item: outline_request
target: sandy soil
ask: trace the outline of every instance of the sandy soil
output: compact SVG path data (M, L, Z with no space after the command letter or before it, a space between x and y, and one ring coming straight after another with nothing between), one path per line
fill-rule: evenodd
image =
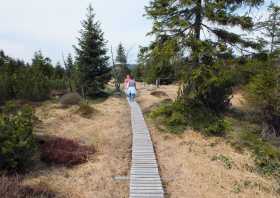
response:
M278 197L275 192L277 187L276 183L270 178L264 178L252 171L254 164L249 153L245 153L241 154L237 152L221 138L206 138L196 132L188 130L180 136L161 132L153 125L151 121L148 121L160 165L160 169L166 189L167 197L172 198L183 198L187 197L200 198L273 198ZM161 98L150 95L152 89L143 89L140 84L139 89L140 93L138 99L143 109L148 109L165 98ZM173 100L176 96L177 86L164 86L157 90L166 92ZM213 160L214 157L222 155L227 158L232 168L228 170L226 162L220 160ZM242 105L243 99L241 95L234 96L234 106Z
M76 113L78 107L74 107L66 109L61 109L58 104L48 103L37 109L36 115L43 121L40 131L46 134L76 139L86 144L96 146L97 152L89 161L89 162L73 168L57 167L58 166L49 167L43 164L30 174L25 181L26 184L34 184L41 183L58 192L62 197L77 198L114 198L118 197L123 198L128 197L128 180L115 180L113 176L124 176L128 175L130 158L131 138L129 110L125 100L121 98L111 97L105 101L98 104L91 104L96 109L96 113L89 119L83 118Z

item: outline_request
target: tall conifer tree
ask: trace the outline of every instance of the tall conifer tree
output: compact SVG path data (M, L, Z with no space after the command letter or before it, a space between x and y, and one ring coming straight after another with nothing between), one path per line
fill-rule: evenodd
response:
M110 80L110 70L108 66L108 61L109 57L107 56L106 43L104 39L104 34L101 29L99 21L95 21L95 15L92 6L90 5L87 10L88 12L84 21L82 21L82 28L80 32L81 36L78 40L78 46L75 48L77 56L77 62L79 71L80 87L86 95L91 96L96 96L101 93L104 88L105 84Z
M216 68L214 68L214 64L222 58L232 55L232 47L243 51L256 49L260 48L260 45L242 34L233 31L233 27L240 28L243 32L252 30L254 24L252 18L244 13L241 9L260 5L264 0L176 0L153 0L146 8L147 16L153 20L153 28L151 32L156 38L154 42L151 46L152 49L161 49L168 45L175 42L174 54L176 55L175 50L183 51L188 56L191 63L187 72L188 76L185 78L186 82L182 90L181 95L198 96L204 101L201 103L206 103L211 100L216 100L210 96L217 95L213 89L209 86L209 82L213 82L210 78L215 78L220 75ZM223 95L217 99L221 98L224 100ZM206 104L208 107L212 105Z
M127 66L127 59L126 52L124 46L120 43L118 46L117 50L116 63L114 70L116 80L120 83L124 80L126 76L129 72L129 70Z
M203 130L207 133L219 135L223 133L226 125L223 119L223 114L229 105L233 82L232 76L229 72L230 68L226 67L228 57L232 57L233 48L238 49L243 52L252 52L256 49L260 49L262 46L242 34L253 29L254 25L252 18L245 12L247 8L257 6L264 2L261 0L152 0L146 8L147 16L153 20L153 28L150 34L155 35L155 40L150 47L152 51L165 48L174 52L174 56L181 52L185 53L184 54L186 68L185 68L182 86L180 87L178 101L182 107L179 111L184 110L185 120L196 129ZM233 28L239 28L239 33L235 32Z
M125 52L125 50L121 42L118 46L117 51L117 53L116 62L122 64L127 64L127 58Z

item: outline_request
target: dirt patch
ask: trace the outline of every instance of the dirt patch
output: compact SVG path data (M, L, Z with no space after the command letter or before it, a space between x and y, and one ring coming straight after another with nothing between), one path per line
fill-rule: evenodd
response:
M168 96L165 92L161 91L153 91L150 93L152 96L161 97L168 97Z
M97 104L93 103L92 106L98 112L89 119L82 117L77 113L79 106L75 106L65 109L59 108L59 105L49 102L38 108L36 114L42 121L37 130L41 133L75 140L84 144L95 147L96 153L92 156L87 163L70 168L53 166L48 166L44 164L39 165L25 180L26 184L31 185L43 182L48 184L57 192L65 197L74 198L103 198L128 197L128 181L114 181L113 176L128 176L129 170L131 139L130 112L126 100L119 98L111 97L106 100Z
M254 162L249 152L239 153L235 150L221 138L205 138L200 134L191 130L187 130L181 135L168 134L159 131L151 121L147 120L155 147L162 177L166 188L167 197L172 198L194 197L197 198L238 198L252 198L256 197L265 198L274 198L279 197L276 192L279 187L273 178L265 178L254 172ZM140 87L140 94L138 100L143 109L149 108L163 99L150 96L150 91ZM177 90L176 86L160 88L173 98ZM236 95L233 102L235 106L243 104L241 95Z
M165 93L165 97L156 97L151 94L154 92L155 92L155 90L150 88L151 87L143 87L139 82L139 85L137 85L138 89L138 93L137 100L141 105L142 111L145 112L149 112L151 108L152 108L158 104L163 101L171 100L175 100L177 96L178 86L176 85L164 85L157 89L156 92L163 92Z
M244 94L243 92L239 90L235 90L233 94L233 96L231 100L231 103L234 108L243 109L245 109L248 104L247 103L245 97L244 99Z

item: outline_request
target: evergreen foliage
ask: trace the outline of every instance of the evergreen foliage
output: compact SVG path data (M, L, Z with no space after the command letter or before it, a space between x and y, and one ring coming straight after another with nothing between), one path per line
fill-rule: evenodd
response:
M119 83L123 82L126 77L126 75L130 73L130 72L127 66L127 58L126 54L125 49L121 43L120 43L117 49L116 64L114 66L114 75L116 79L115 80Z
M280 45L280 6L274 5L276 4L271 3L270 7L269 5L267 12L268 10L269 15L266 20L259 22L256 25L256 29L259 30L266 39L263 40L265 43L269 45L270 51L271 53L275 50L279 49Z
M123 46L121 42L118 46L117 51L117 53L116 62L122 64L127 64L127 57L125 52L125 48Z
M107 52L105 44L104 35L100 27L100 23L94 21L95 14L93 13L93 9L91 4L88 9L88 13L85 20L83 20L82 24L81 35L78 40L78 44L75 48L77 56L77 61L79 72L79 84L80 88L86 95L91 96L96 96L102 93L105 85L110 79L110 68L107 66L109 57L106 54Z
M279 80L280 78L279 57L275 59L273 58L268 59L268 61L263 61L258 65L260 65L256 72L256 74L252 76L247 87L247 97L250 103L259 114L261 119L263 122L263 129L262 133L263 137L271 137L280 136L280 99L279 95L280 91L280 84Z
M182 56L178 51L176 43L172 39L162 44L153 43L149 48L141 48L138 57L138 67L136 71L141 72L143 76L143 80L148 83L155 83L156 79L160 79L162 83L168 84L173 82L177 79L179 79L180 73L182 70ZM136 75L137 77L137 72Z
M251 31L254 25L251 17L237 12L240 8L244 9L259 5L263 2L262 0L252 1L248 0L240 1L205 1L199 0L193 1L153 0L146 8L147 16L153 20L153 30L149 33L155 35L156 39L152 46L153 51L157 49L155 46L163 46L174 42L170 55L177 56L178 53L186 53L185 57L189 56L189 59L185 58L185 64L189 66L185 70L183 79L184 83L180 90L179 98L185 106L186 113L191 125L196 128L196 120L202 119L199 115L209 118L216 118L209 120L209 124L204 126L205 130L211 128L211 134L215 131L214 129L220 130L219 123L222 123L222 113L227 109L233 84L231 74L225 71L226 60L232 58L233 48L245 51L249 50L260 49L261 45L241 34L233 32L231 27L238 27L244 31ZM162 51L160 54L167 57Z
M36 149L36 146L33 134L33 114L32 109L28 107L24 107L17 109L16 105L12 103L7 103L7 104L3 111L4 111L0 116L0 169L5 169L10 171L13 170L21 170L27 167L30 163L33 155Z
M23 62L12 58L5 55L4 52L1 52L0 61L0 102L3 103L6 101L13 99L23 99L33 101L40 101L48 99L50 91L53 89L58 90L62 90L66 89L65 74L64 68L59 65L54 68L52 64L50 59L43 56L40 51L34 54L31 65L26 64Z
M68 82L68 86L71 92L76 91L77 89L78 84L79 80L79 76L77 64L75 64L71 55L70 53L67 57L66 61L64 62L66 73L66 77Z

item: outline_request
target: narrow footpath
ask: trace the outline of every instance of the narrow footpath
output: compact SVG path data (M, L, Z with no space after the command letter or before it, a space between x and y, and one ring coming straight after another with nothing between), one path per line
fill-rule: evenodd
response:
M132 153L132 161L130 173L130 198L164 198L164 192L161 179L159 173L158 166L156 158L152 141L150 135L150 133L144 119L143 114L139 105L137 102L129 102L131 109L131 119L133 136Z

